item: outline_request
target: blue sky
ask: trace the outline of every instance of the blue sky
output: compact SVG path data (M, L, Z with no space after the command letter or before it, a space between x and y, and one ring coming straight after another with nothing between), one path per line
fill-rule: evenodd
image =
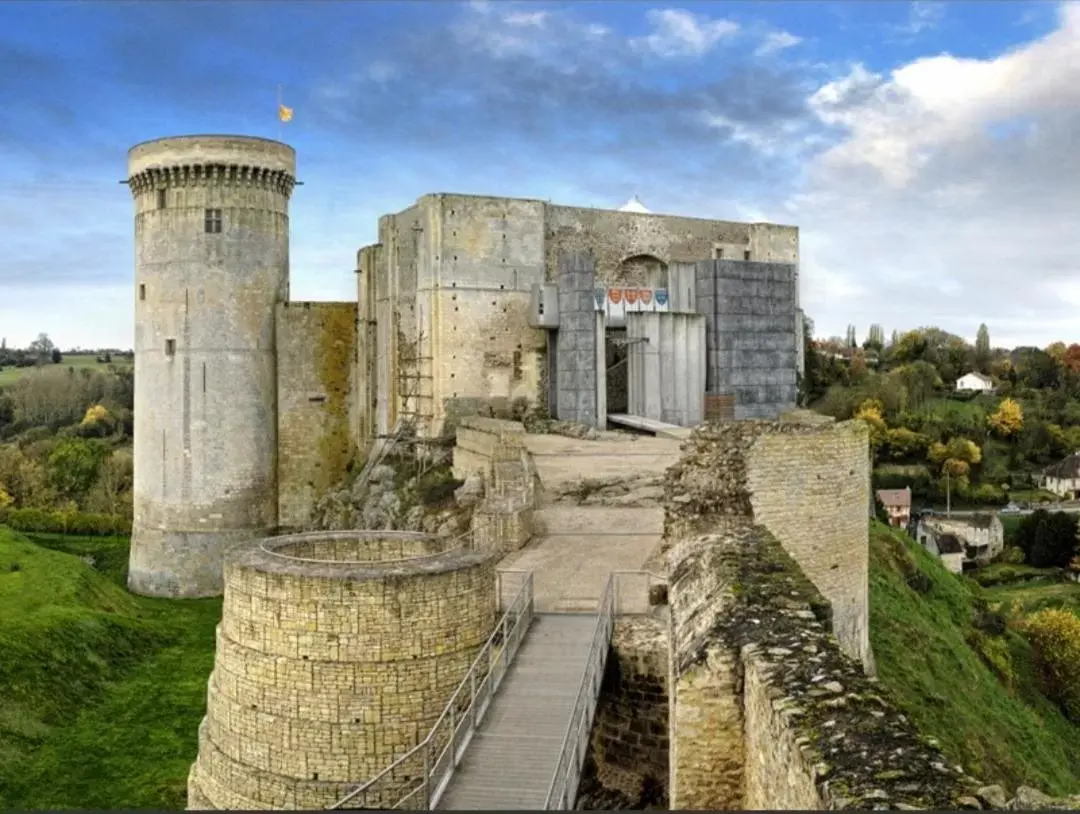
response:
M679 3L411 2L6 2L0 3L0 335L18 346L45 330L61 346L131 346L133 247L130 197L124 185L126 150L136 142L168 135L219 132L281 137L296 147L301 181L292 202L292 296L297 299L352 299L355 251L375 239L378 215L403 209L424 193L444 191L547 199L571 205L618 207L636 193L653 212L796 224L801 228L803 304L822 335L842 334L850 321L863 336L871 321L902 329L933 323L971 338L984 320L997 344L1080 341L1080 228L1080 153L1071 145L1080 129L1080 11L1076 5L996 2ZM281 128L274 116L278 83L296 118Z

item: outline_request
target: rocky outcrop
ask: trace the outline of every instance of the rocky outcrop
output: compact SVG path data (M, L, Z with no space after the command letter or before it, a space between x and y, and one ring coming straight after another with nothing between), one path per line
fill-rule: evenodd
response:
M416 474L403 476L399 468L385 463L374 467L366 479L348 483L325 494L315 505L308 529L313 530L338 530L355 529L420 531L441 536L453 536L465 533L469 527L474 500L472 490L461 491L462 501L454 499L454 486L459 490L468 485L454 482L446 464ZM433 501L431 493L446 492Z

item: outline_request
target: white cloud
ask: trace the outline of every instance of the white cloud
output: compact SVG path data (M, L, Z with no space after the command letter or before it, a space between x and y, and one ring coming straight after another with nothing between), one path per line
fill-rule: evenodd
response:
M805 306L824 333L838 333L849 321L880 322L901 328L934 323L972 338L979 322L988 322L995 343L1080 341L1074 301L1080 298L1074 279L1080 278L1080 232L1074 227L1080 215L1080 157L1073 146L1080 123L1080 5L1061 6L1058 29L1043 37L995 57L979 60L942 55L916 60L883 76L857 65L810 96L810 106L822 122L838 131L839 139L808 165L800 193L781 207L785 218L801 226Z
M724 19L713 20L683 9L652 9L647 12L647 20L653 27L653 32L632 42L635 47L664 58L701 56L709 51L721 40L735 35L740 29L736 22Z
M797 45L802 42L802 38L789 32L781 30L772 32L766 35L760 46L756 49L755 54L759 56L765 56L779 52Z
M933 30L939 26L944 17L945 11L944 3L925 0L914 0L909 6L908 21L899 28L900 33L915 36L929 30Z

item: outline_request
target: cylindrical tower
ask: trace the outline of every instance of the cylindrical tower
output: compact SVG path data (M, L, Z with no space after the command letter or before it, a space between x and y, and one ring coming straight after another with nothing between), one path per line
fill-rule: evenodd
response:
M153 596L192 597L221 594L223 553L228 544L265 533L277 524L277 485L275 304L288 298L288 203L295 181L295 151L285 144L260 138L228 136L187 136L161 139L137 145L128 152L128 183L135 202L135 279L134 518L128 584L133 592Z
M326 809L418 745L431 731L493 629L497 612L495 554L419 533L396 531L337 531L275 537L234 547L226 554L224 601L213 672L208 683L206 716L200 727L198 756L189 773L188 810ZM415 792L423 776L425 753L420 749L377 789L379 808ZM437 734L428 757L436 756L447 743Z

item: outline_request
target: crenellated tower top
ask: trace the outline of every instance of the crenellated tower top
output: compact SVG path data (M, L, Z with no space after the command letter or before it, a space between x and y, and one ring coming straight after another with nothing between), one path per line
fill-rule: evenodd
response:
M257 137L218 135L198 135L156 139L136 145L128 153L128 185L134 197L151 190L182 186L241 186L271 189L288 198L296 183L296 156L293 147L280 142Z

